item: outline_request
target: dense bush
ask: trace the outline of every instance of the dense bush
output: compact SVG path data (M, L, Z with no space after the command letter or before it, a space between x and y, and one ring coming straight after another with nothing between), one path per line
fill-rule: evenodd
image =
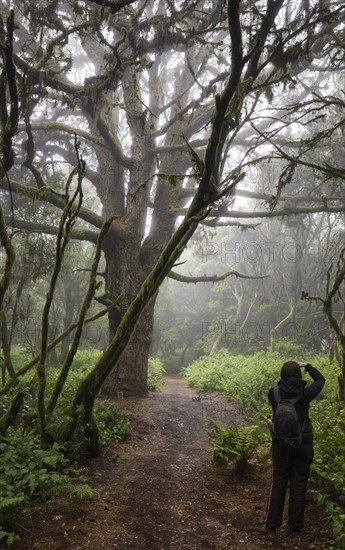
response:
M279 377L279 370L282 360L280 355L276 353L259 352L252 356L231 355L224 349L215 354L195 361L184 370L184 374L191 385L202 391L221 391L230 399L234 399L242 403L253 413L260 411L267 405L267 396L269 387L274 385Z
M25 433L20 430L10 429L6 438L0 439L0 453L1 457L0 466L0 539L6 539L9 543L17 537L10 530L15 529L18 511L30 500L47 498L54 495L61 488L68 485L69 479L67 473L63 473L63 469L68 465L62 449L56 445L48 450L41 450L38 437Z
M148 375L147 382L149 391L157 391L161 388L164 383L164 376L166 372L163 365L161 361L157 358L150 357L148 363Z
M345 549L345 408L340 406L336 401L330 399L331 395L328 391L326 397L316 402L312 409L311 416L313 424L315 437L315 458L312 467L313 493L317 501L324 506L330 523L337 538L337 549Z
M315 457L311 471L312 491L315 499L323 505L336 537L337 550L345 549L345 407L337 401L338 388L337 384L338 366L329 362L326 356L321 355L313 356L301 353L297 357L310 362L324 374L326 381L325 389L312 404L310 411L315 437ZM230 399L238 401L246 407L255 423L262 424L264 417L272 412L267 397L269 388L275 385L279 379L280 369L285 360L293 355L264 352L259 352L252 356L233 356L223 350L210 357L204 357L194 362L185 369L184 373L189 383L200 391L221 391ZM222 429L217 431L211 440L214 450L219 449L219 456L229 459L236 456L238 442L242 439L231 430ZM302 374L309 383L312 378L307 374Z
M30 501L46 499L56 495L57 490L66 489L74 500L91 497L93 492L81 470L72 468L83 450L78 444L78 440L83 441L83 438L75 438L72 446L60 446L56 444L47 450L41 449L39 439L34 430L36 384L34 374L28 373L14 390L0 399L0 416L8 409L12 397L20 390L24 392L24 404L23 409L15 424L7 431L6 437L0 438L0 538L10 544L16 537L15 533L20 510ZM62 433L68 418L67 412L75 389L90 367L88 361L94 360L96 355L92 349L80 354L73 366L56 409L48 419L48 429L57 439L60 432ZM96 403L94 413L100 433L100 440L103 448L112 441L120 441L131 431L128 419L115 403L99 399ZM47 395L49 395L59 373L58 369L50 368L47 372Z

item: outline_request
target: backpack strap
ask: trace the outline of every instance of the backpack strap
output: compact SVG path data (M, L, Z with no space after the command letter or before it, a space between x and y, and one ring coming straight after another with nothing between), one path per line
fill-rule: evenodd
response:
M277 403L278 404L281 400L280 390L278 386L277 385L274 389L274 396L275 400Z
M274 397L277 403L277 404L282 400L279 387L277 385L274 389ZM302 397L299 396L297 396L293 398L286 398L286 401L288 401L292 403L292 404L296 404L298 400Z

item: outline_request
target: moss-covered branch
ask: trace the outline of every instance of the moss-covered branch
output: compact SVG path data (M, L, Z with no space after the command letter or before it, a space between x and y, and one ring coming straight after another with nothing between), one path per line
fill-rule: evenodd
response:
M108 146L103 139L98 136L86 131L79 128L74 127L67 124L59 121L50 120L48 121L35 121L31 123L32 130L36 132L40 131L47 132L55 132L53 133L60 132L66 133L73 137L77 133L79 138L84 139L89 142L101 147L108 148ZM19 125L19 131L25 131L25 125Z
M83 301L80 311L73 340L70 347L50 398L46 410L46 414L51 414L55 408L59 397L62 391L75 355L78 349L83 327L84 326L86 314L91 304L93 298L98 287L97 278L98 265L100 260L103 237L107 232L113 219L111 218L105 222L99 235L99 236L94 258L91 269L88 288Z
M68 41L68 36L74 33L78 33L79 32L87 29L92 24L88 21L82 21L84 22L75 25L68 28L60 28L60 33L56 36L47 41L45 52L40 57L33 66L33 69L37 71L41 70L48 61L51 60L54 55L54 49L58 46L63 44Z
M12 379L14 376L14 371L11 358L10 339L8 334L6 314L3 307L5 295L11 280L12 269L15 261L15 251L10 237L8 233L5 221L4 213L2 205L0 205L0 246L5 249L6 258L2 276L0 280L0 340L4 356L4 364L3 377L5 377L6 369Z
M340 290L341 286L345 280L345 247L340 253L337 265L337 270L332 284L331 277L333 269L333 264L331 264L327 272L327 282L326 297L311 295L307 292L303 291L301 297L302 300L315 301L320 301L323 305L323 309L327 317L332 328L340 341L344 341L344 351L345 349L345 335L342 329L342 325L333 314L333 302L335 297Z
M41 347L39 360L37 366L37 408L41 437L43 444L46 440L46 415L45 398L46 376L45 367L48 348L49 316L58 278L62 265L65 250L70 238L70 230L73 226L75 222L82 203L82 189L81 185L84 174L84 166L79 163L75 169L71 172L66 184L66 193L67 201L61 217L57 237L55 259L55 263L43 309L41 325ZM78 176L76 189L69 198L70 188L73 180L76 175Z
M83 86L78 85L70 83L66 80L60 80L50 75L49 72L42 71L35 69L26 61L20 57L16 54L14 54L13 57L15 65L21 69L25 74L30 74L36 82L42 82L53 89L69 94L73 97L82 95L85 91Z
M299 165L307 167L317 171L323 174L329 178L345 179L345 169L337 166L333 166L328 163L319 164L309 161L305 161L301 158L304 153L308 151L310 147L305 151L300 152L297 156L293 156L289 154L281 147L276 143L266 134L262 133L253 123L253 127L260 136L264 138L264 140L270 142L279 154L280 155L275 158L284 159L292 165Z
M17 415L18 415L22 408L24 400L24 394L20 391L14 398L9 409L0 419L0 435L3 436L5 435L8 428L14 421Z
M235 227L240 229L244 231L251 229L255 229L257 227L261 225L261 223L242 223L237 221L225 220L218 220L215 218L208 220L207 219L203 221L201 225L207 226L210 227Z
M15 375L14 369L11 356L11 348L9 334L7 326L7 321L4 309L0 309L0 340L2 348L3 354L4 365L3 366L4 369L3 374L3 378L4 380L6 371L8 372L11 379L13 379Z
M5 221L4 213L2 205L0 203L0 244L5 250L6 255L6 259L3 274L0 280L0 311L2 308L5 295L10 283L12 269L15 259L15 251L12 243L8 233Z
M12 9L7 20L5 43L0 42L0 50L3 61L3 68L1 76L2 90L5 94L0 99L2 103L1 110L0 148L1 152L1 156L0 179L7 173L14 163L14 154L12 142L17 130L19 117L19 102L16 79L16 71L13 59L13 34L15 26L14 19L14 12ZM9 102L10 106L8 112L6 104L6 89L9 95ZM0 22L2 24L2 19Z
M95 135L83 130L58 121L41 121L37 122L33 122L31 126L34 131L55 132L63 132L69 134L72 138L76 132L79 138L83 139L100 147L106 148L112 152L114 158L118 163L126 168L130 167L132 163L131 159L124 154L122 150L119 142L115 135L106 132L106 125L103 123L99 129L102 137ZM24 127L19 127L20 131L24 129Z
M345 201L339 197L339 205L328 205L324 203L312 206L286 206L276 210L244 211L226 210L222 209L219 213L217 210L213 210L211 219L206 220L205 225L218 226L217 219L220 217L225 218L246 219L267 218L271 218L289 216L304 214L312 214L328 212L333 213L345 212ZM178 209L181 215L187 210L185 209ZM222 225L221 221L218 225ZM224 225L228 225L225 221Z
M15 372L14 376L6 383L4 387L0 389L0 397L7 394L10 389L16 384L20 377L27 373L37 365L39 360L39 355L21 368ZM77 322L71 324L68 328L50 343L48 345L47 349L48 353L51 351L69 335L77 326ZM113 305L109 306L89 318L85 319L84 325L91 323L108 314L110 310Z
M293 318L295 312L296 306L291 302L289 302L289 310L286 316L282 319L271 329L270 334L270 348L272 352L276 350L274 348L276 335L279 331L287 322L288 321Z
M36 233L48 235L57 235L58 231L58 226L49 225L32 222L24 220L16 219L14 224L16 229L21 230L28 233ZM73 227L70 232L70 238L75 240L84 241L90 242L96 244L99 234L98 232L90 230L84 227L78 227ZM8 216L5 218L7 223L11 223L13 219Z
M14 180L10 180L10 183L12 191L18 194L32 199L33 200L38 200L50 203L62 210L65 208L65 195L58 193L48 186L46 185L40 188L22 184ZM79 218L87 222L100 229L104 221L102 217L98 215L91 210L85 207L81 207L79 214ZM7 181L3 180L0 183L0 188L7 190L8 186ZM20 221L15 220L15 224L20 224Z

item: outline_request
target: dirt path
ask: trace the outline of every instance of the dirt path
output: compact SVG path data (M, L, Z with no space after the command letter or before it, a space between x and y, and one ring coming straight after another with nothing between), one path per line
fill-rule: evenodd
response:
M272 541L259 531L263 520L270 473L269 467L253 465L245 475L234 475L230 468L220 469L212 466L206 431L211 418L240 423L244 421L237 406L214 396L205 396L199 401L193 400L196 394L179 378L169 377L162 392L140 399L126 399L122 407L129 411L134 428L131 437L125 442L113 447L105 457L92 462L92 469L99 474L95 486L97 497L92 501L75 504L60 499L40 507L32 513L31 521L21 541L11 548L23 550L35 548L45 550L85 549L182 550L225 550L242 548L246 550L274 548L327 549L329 532L319 530L324 521L320 513L310 501L307 506L308 525L304 539L297 544L282 538Z

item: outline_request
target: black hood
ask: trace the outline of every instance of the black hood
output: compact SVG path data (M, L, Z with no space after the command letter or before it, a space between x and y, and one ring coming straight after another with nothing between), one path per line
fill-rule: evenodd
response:
M301 378L289 377L290 378L285 378L280 380L278 383L279 388L283 391L289 394L300 395L302 394L307 382Z

